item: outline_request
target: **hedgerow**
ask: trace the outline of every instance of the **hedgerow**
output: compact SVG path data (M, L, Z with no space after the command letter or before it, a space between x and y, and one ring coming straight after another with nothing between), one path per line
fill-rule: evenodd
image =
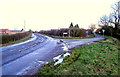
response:
M0 40L0 44L4 44L15 41L22 39L27 36L31 34L30 32L25 32L23 33L11 34L2 34L1 37L3 38L0 38L1 42Z

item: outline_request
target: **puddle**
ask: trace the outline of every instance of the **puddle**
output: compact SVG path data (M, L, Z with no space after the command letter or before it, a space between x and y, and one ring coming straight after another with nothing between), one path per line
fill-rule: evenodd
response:
M63 55L57 55L59 56L52 58L55 60L59 60L53 64L56 65L62 63L64 58L69 55L71 54L67 52L68 53L66 53Z
M70 55L70 53L66 53L65 52L64 57Z
M68 45L64 43L63 42L63 47L62 47L64 51L70 51L68 49Z
M53 58L53 60L58 60L61 56L62 55L58 55L58 56Z
M64 58L62 57L60 57L57 62L54 63L54 65L56 65L60 63L62 63Z

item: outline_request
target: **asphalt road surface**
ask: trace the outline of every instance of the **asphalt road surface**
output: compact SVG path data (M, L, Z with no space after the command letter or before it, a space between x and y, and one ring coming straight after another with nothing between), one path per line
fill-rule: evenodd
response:
M39 34L35 34L36 38L37 36L36 40L32 41L29 42L21 45L16 46L3 49L2 50L2 75L32 75L36 73L41 66L47 63L52 60L53 60L53 58L65 52L67 52L67 50L65 50L65 47L69 49L80 45L87 44L93 41L101 40L105 39L103 37L96 35L96 37L95 38L85 39L56 39L46 36ZM59 40L63 40L65 42L58 44L58 43Z
M102 40L106 39L102 37L104 36L101 36L94 33L95 37L94 38L82 39L60 39L64 41L64 43L67 47L69 49L79 46L87 44L97 44L93 42L95 41Z

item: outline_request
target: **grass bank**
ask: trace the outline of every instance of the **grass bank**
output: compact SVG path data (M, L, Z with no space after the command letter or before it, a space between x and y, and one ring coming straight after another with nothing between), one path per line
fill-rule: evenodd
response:
M118 75L118 70L120 70L120 66L117 64L119 64L118 62L118 58L120 58L120 56L118 56L118 52L120 51L120 44L119 44L117 39L110 37L104 36L108 39L107 40L101 41L96 41L102 43L100 44L84 45L85 46L77 47L72 49L71 54L70 56L65 57L63 63L55 65L54 66L55 61L53 61L45 65L41 68L37 74L40 75Z
M29 34L19 40L9 42L4 44L0 44L0 47L6 46L18 43L28 40L32 35L32 33Z

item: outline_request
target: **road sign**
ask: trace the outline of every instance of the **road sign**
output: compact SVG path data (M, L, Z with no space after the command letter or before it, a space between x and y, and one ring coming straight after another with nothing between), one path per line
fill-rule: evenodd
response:
M104 38L104 34L105 30L103 28L102 32L103 30L103 36Z
M104 28L103 31L102 29L103 33L105 32Z
M65 32L63 34L63 38L65 34L66 35L69 33Z
M89 31L86 31L87 35Z
M67 33L62 33L65 34L69 34Z

